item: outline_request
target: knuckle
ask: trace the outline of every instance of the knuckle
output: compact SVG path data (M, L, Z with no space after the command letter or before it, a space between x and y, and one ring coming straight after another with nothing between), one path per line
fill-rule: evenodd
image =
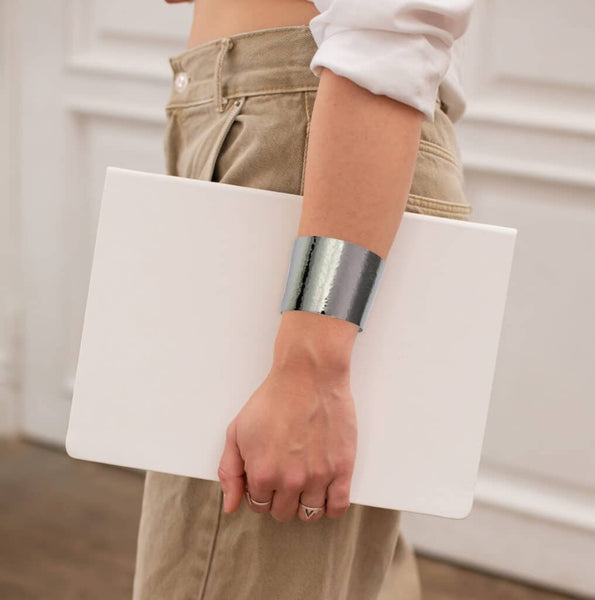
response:
M306 482L306 476L304 472L298 471L293 471L286 474L283 481L286 489L293 491L300 491L303 487Z
M271 486L274 480L274 476L273 471L265 467L263 468L259 468L254 471L250 474L250 479L253 484L258 487L267 487Z
M331 474L330 470L323 467L318 467L320 468L313 469L308 476L308 480L314 484L317 485L323 484L327 482L331 479Z
M353 460L349 456L345 456L337 459L334 466L334 470L336 475L342 476L350 474L353 469Z
M218 476L220 480L225 480L231 477L231 476L222 465L219 465L218 470Z
M327 501L327 512L333 515L336 514L341 515L345 513L350 507L350 501L348 496L335 496Z
M341 490L334 493L331 499L330 497L328 504L331 511L344 511L348 509L350 505L350 500L349 493Z
M258 487L269 487L273 482L273 474L269 471L258 471L253 474L250 478L253 484Z

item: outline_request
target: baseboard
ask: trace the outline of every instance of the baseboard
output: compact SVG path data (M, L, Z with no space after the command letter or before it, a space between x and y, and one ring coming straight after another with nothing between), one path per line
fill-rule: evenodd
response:
M402 530L420 553L582 597L595 599L595 494L586 490L576 489L562 483L540 481L526 475L509 473L496 469L482 469L477 487L474 507L470 516L462 521L408 513L403 515Z

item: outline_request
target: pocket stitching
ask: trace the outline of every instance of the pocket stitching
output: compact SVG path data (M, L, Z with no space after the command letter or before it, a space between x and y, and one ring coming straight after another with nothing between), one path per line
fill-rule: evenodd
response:
M205 175L211 182L213 177L218 158L226 138L227 138L236 119L240 113L245 103L246 97L236 99L241 103L238 105L234 102L226 121L218 137L213 144L208 158L203 166L206 171ZM193 172L197 172L195 166L193 166Z
M305 172L307 161L307 152L308 148L311 117L310 112L308 106L308 93L306 90L303 94L306 116L306 130L304 146L301 178L300 189L300 195L303 195L304 187L305 176Z
M470 215L472 211L472 207L468 204L446 201L422 196L414 194L408 194L408 204L416 207L425 209L439 214L438 216L446 215L452 218L458 218Z
M419 151L423 153L430 154L437 157L442 159L456 167L460 169L460 164L457 158L449 151L441 146L429 141L421 139L419 145Z

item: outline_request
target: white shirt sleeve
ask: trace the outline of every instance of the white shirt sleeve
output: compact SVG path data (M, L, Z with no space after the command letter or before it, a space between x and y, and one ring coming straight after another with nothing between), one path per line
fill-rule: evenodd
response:
M312 0L321 13L312 18L309 25L318 48L309 66L315 75L320 76L321 67L326 67L376 94L382 94L414 107L422 112L425 120L433 121L436 98L439 86L446 74L451 60L451 48L455 39L460 38L467 28L474 0Z

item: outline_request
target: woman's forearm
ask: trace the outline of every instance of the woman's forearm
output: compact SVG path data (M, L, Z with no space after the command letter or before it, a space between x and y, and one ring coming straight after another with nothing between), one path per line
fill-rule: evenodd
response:
M316 235L338 238L359 244L386 259L402 218L413 176L423 116L418 110L382 95L375 94L328 70L323 68L311 119L305 175L302 213L297 235ZM320 363L322 367L348 368L353 345L358 332L358 326L342 319L301 311L284 311L275 347L275 359L280 362L303 359Z

